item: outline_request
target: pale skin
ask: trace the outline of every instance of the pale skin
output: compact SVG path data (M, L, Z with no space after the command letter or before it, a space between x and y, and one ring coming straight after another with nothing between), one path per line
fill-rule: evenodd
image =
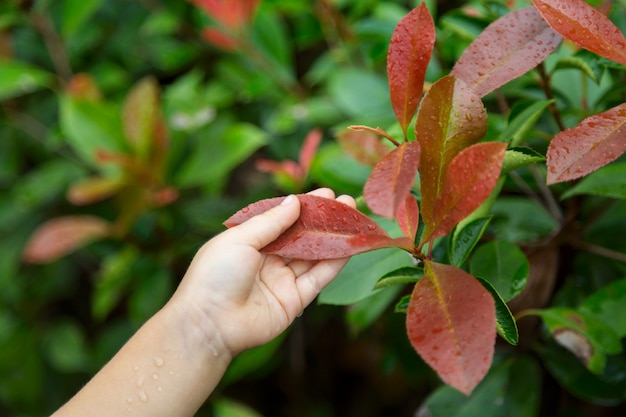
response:
M54 413L52 417L89 416L169 416L193 416L215 388L232 360L237 354L249 348L267 343L284 331L303 310L336 275L348 260L298 261L261 253L260 249L274 240L299 218L300 206L297 197L289 196L278 206L214 237L198 251L179 286L167 304L147 322L140 329L104 367L69 401ZM335 199L334 191L327 189L318 189L311 194ZM337 200L354 207L355 201L350 196L339 196Z

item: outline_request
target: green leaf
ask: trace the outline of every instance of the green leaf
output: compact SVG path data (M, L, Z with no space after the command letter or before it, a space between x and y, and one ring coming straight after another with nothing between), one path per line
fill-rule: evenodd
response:
M576 56L566 56L559 59L555 67L554 68L554 72L561 69L575 69L579 70L589 77L593 81L597 82L599 77L594 70L590 64L585 60L580 57Z
M599 374L603 372L606 362L606 355L620 353L622 349L620 339L610 326L594 316L584 312L560 307L554 307L533 312L541 317L544 323L556 341L571 352L593 373Z
M517 325L515 319L507 305L493 285L488 281L480 277L476 277L479 281L492 295L495 301L496 315L496 328L499 335L509 343L516 346L519 340L519 335Z
M58 371L65 372L75 372L85 370L89 363L89 358L85 336L77 323L68 321L58 323L49 331L48 338L46 345L46 352L51 363Z
M129 308L131 317L138 322L144 322L159 310L166 302L171 295L172 289L172 278L170 272L166 269L161 267L149 258L140 258L141 262L136 262L134 280L134 287L129 299Z
M372 170L357 162L349 155L336 143L324 144L319 150L311 166L310 177L315 183L332 188L338 193L343 193L353 195L358 195L362 193L362 188Z
M288 330L266 344L246 350L235 357L229 366L224 376L220 382L220 386L224 387L251 375L261 372L269 366L271 366L275 361L278 350L280 348L288 334Z
M213 409L215 417L261 417L263 416L248 406L236 401L224 398L221 398L213 401Z
M481 416L498 417L536 417L539 411L541 396L541 368L535 360L528 356L522 356L512 359L508 359L495 364L485 378L476 388L471 397L467 397L450 387L445 386L438 389L427 398L416 415L434 417L477 417Z
M91 307L92 315L98 320L102 320L117 306L128 287L129 283L133 281L135 274L133 267L138 257L138 252L133 248L129 246L122 250L113 253L103 259L101 269L98 274L96 284L92 294L92 300Z
M134 153L136 155L143 159L148 157L152 149L152 142L155 138L157 124L160 120L160 96L160 88L156 80L151 77L146 77L135 84L125 99L122 111L122 120L125 137Z
M515 243L534 242L552 233L558 226L558 222L537 202L530 199L519 197L501 197L496 200L491 210L493 217L489 228L496 234L497 238Z
M534 164L535 163L543 162L547 159L542 155L531 148L523 147L515 147L506 150L503 162L501 175L505 175L511 171Z
M246 123L236 123L227 127L223 132L212 132L207 135L203 134L194 152L188 159L180 171L176 179L176 185L183 187L203 186L208 193L212 194L220 192L227 182L231 171L240 164L259 148L267 142L267 134L256 126Z
M497 140L503 142L509 142L511 147L517 147L536 123L547 107L555 101L553 100L543 100L535 102L522 111L516 114L499 136Z
M63 136L67 142L80 157L84 161L93 167L106 172L117 171L118 167L112 164L103 164L97 160L97 152L102 151L122 152L126 150L119 111L115 106L104 102L94 102L74 99L67 95L60 97L60 125Z
M64 0L62 10L63 15L62 24L62 33L64 38L70 38L76 34L86 22L91 17L104 0Z
M373 289L379 289L391 286L402 285L417 282L422 277L424 272L423 267L401 267L385 274L379 279Z
M505 301L509 301L520 293L525 287L529 274L529 263L524 253L515 245L506 241L497 240L485 244L478 248L474 253L470 262L470 273L475 276L484 278L492 284Z
M355 335L368 327L378 319L388 307L395 300L402 289L400 286L387 288L382 291L375 292L373 295L350 306L345 315L345 318L350 330L351 334Z
M626 337L626 278L618 281L613 282L597 291L587 298L583 302L579 307L580 311L591 314L611 327L620 338Z
M353 256L348 263L339 274L320 294L318 301L323 304L346 305L353 304L370 296L379 277L383 275L390 270L403 266L409 266L413 265L412 259L406 252L394 248L378 250Z
M485 231L492 217L483 217L473 220L461 228L457 227L449 241L449 246L448 250L450 263L455 266L460 267L465 261L469 255L481 238Z
M30 93L44 87L48 87L53 79L53 75L38 68L15 60L6 60L0 59L0 100L4 100L10 98L19 96Z
M576 195L593 195L611 198L626 199L626 162L618 162L603 167L585 177L575 185L562 194L562 200Z
M411 298L411 294L408 294L404 296L396 303L394 310L395 313L402 313L406 314L408 310Z

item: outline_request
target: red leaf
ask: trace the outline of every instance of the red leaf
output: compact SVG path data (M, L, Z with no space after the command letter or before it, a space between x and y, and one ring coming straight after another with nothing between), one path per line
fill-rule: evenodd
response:
M46 263L51 262L83 246L93 240L100 238L106 237L110 230L110 223L100 218L92 216L69 216L52 219L48 221L39 227L30 238L24 250L23 258L26 262L33 263Z
M367 166L374 167L380 161L390 152L390 148L381 142L379 136L370 132L362 131L346 130L338 135L337 139L343 150L353 157L358 162Z
M234 1L230 0L189 0L192 4L201 9L209 16L225 28L234 29L240 28L251 21L261 0L238 0Z
M581 47L613 61L626 65L626 40L618 28L603 14L582 0L532 0L536 7L543 17L552 28L564 37Z
M489 368L493 357L496 334L495 304L491 295L474 277L455 267L426 261L424 276L414 287L407 313L406 322L408 336L414 348L427 364L435 370L443 381L469 396L475 386L482 380Z
M591 116L572 128L557 134L550 143L547 154L547 183L552 184L578 178L588 174L616 159L626 151L626 102L605 112Z
M530 6L525 8L516 10L500 18L484 29L481 33L464 52L453 68L451 73L466 82L477 95L481 97L520 76L532 69L554 51L561 41L561 37L548 26L534 7Z
M221 30L216 28L208 27L210 28L204 28L201 33L202 37L209 43L228 52L233 52L237 50L240 46L240 41L233 37L225 33Z
M301 205L300 218L277 239L262 249L263 252L294 259L313 260L342 258L364 252L387 247L399 247L407 249L413 248L412 242L405 238L393 239L375 222L357 210L336 200L305 194L297 195ZM228 227L233 227L280 204L285 197L279 197L259 201L248 206L236 213L224 223Z
M420 143L422 150L419 170L421 183L421 213L425 223L432 223L434 204L444 184L450 162L460 151L477 142L484 136L487 130L487 116L486 111L481 101L464 82L451 76L441 78L436 82L425 96L419 109L415 128L417 139Z
M369 208L377 215L393 219L398 208L405 200L410 191L416 175L420 159L420 144L414 141L403 143L377 164L365 184L363 194Z
M321 142L322 138L322 131L318 129L314 129L307 135L304 141L300 150L298 162L302 169L303 173L305 177L307 176L313 159Z
M387 72L392 105L397 118L405 134L416 110L422 93L426 70L431 57L435 39L435 28L434 23L426 5L423 3L414 9L399 22L395 29L390 42L387 58Z
M419 221L419 210L416 199L409 193L406 198L404 204L399 205L396 216L399 226L405 236L414 241L417 232Z
M458 154L449 166L448 174L434 206L434 215L431 223L427 223L422 240L426 242L449 233L459 221L471 214L488 197L495 186L500 175L502 163L507 146L505 143L495 142L484 142L469 147Z

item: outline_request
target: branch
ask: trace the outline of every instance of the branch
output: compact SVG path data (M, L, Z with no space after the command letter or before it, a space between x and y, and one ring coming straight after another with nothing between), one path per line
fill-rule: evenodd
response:
M547 71L546 71L544 63L540 63L537 67L539 74L541 79L539 83L545 94L548 99L551 100L555 98L550 87L551 82L551 78ZM560 113L556 104L554 102L549 105L549 109L555 120L560 130L563 131L567 129L564 124Z

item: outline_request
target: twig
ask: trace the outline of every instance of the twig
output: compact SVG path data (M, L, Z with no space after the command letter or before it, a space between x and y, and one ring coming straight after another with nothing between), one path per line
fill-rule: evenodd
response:
M563 219L563 214L559 205L554 196L550 190L547 186L544 178L539 172L537 166L533 165L530 167L530 171L538 186L542 196L547 206L550 213L559 221Z
M537 72L538 70L541 79L539 83L544 92L546 96L549 100L553 100L554 96L550 87L551 82L551 78L545 68L545 64L541 63L537 67ZM555 120L560 130L563 131L566 129L556 103L552 102L549 106L549 109Z
M577 248L588 252L594 254L626 264L626 254L621 252L615 251L601 246L578 240L572 242L573 246Z
M73 74L65 48L62 40L56 31L49 17L39 13L35 12L33 14L33 21L34 25L42 36L45 45L57 73L60 78L66 82L69 81Z

